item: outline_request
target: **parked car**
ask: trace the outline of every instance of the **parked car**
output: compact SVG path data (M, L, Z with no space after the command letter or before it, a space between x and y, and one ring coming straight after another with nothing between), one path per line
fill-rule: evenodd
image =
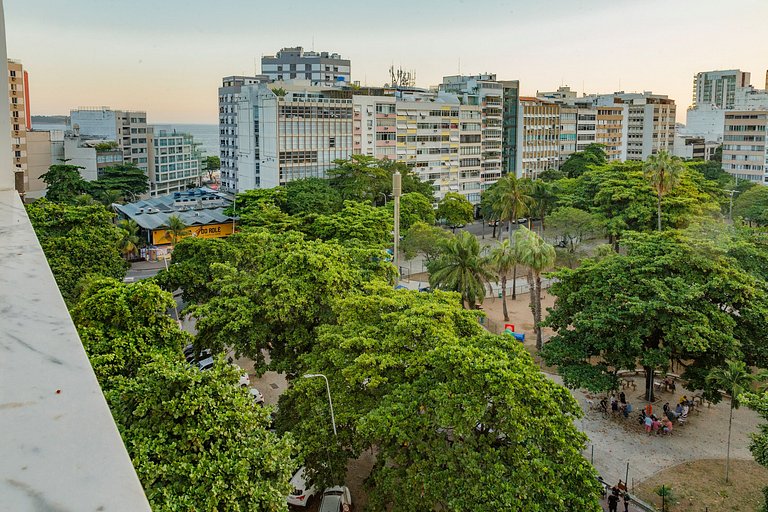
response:
M214 356L210 355L204 359L200 359L195 362L195 363L201 371L204 371L209 369L213 367L214 363Z
M524 224L528 222L528 218L518 218L517 221L518 224Z
M264 400L263 394L257 389L252 387L249 390L254 402L255 403L263 406Z
M322 500L318 512L346 512L351 510L352 502L350 491L347 486L337 486L330 488L326 488L323 494Z
M233 363L232 363L234 367L241 371L242 372L241 376L239 380L239 385L242 387L249 387L250 383L250 379L248 374L247 371L243 370L237 365Z
M306 507L311 499L316 494L316 490L313 485L307 489L307 485L304 476L305 467L301 467L291 478L290 483L293 489L287 498L287 504L300 507Z
M494 227L498 226L500 221L498 220L490 220L486 222L489 227Z

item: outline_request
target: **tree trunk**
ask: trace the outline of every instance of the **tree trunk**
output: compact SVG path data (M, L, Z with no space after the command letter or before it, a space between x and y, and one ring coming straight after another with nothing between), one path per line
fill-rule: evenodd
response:
M654 377L654 372L655 368L644 366L645 376L646 376L645 389L645 399L651 404L654 400L654 389L653 385Z
M733 405L734 397L732 391L731 396L731 403L729 421L728 435L727 446L726 470L725 477L725 481L727 485L729 478L729 469L730 451L731 433L733 410Z
M535 279L535 293L534 316L534 326L536 334L536 344L537 350L541 350L543 346L542 331L540 323L541 323L541 287L542 287L540 274L536 272Z
M501 279L501 287L503 311L504 320L507 322L509 321L509 317L506 298L506 285L507 279L505 274Z
M512 295L512 299L516 301L516 285L517 267L515 263L513 266L513 280Z
M658 193L657 210L658 231L662 231L661 216L661 212L662 214L661 207L661 201L662 197L661 193Z
M496 222L495 224L494 222L493 229L492 238L496 238L496 234L497 226L498 222Z

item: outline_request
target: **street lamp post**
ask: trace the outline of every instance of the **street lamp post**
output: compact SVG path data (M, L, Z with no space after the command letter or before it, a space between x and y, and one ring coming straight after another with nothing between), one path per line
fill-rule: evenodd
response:
M740 193L740 191L734 190L727 190L725 191L730 193L730 197L729 216L729 221L733 222L732 221L732 216L733 200L734 194Z
M394 262L397 272L395 284L397 284L399 280L400 269L399 264L399 246L400 224L400 198L402 190L401 181L401 174L397 170L393 175L394 216Z
M386 206L387 202L387 194L386 194L382 192L378 194L384 197L384 206Z
M324 379L325 381L330 410L332 424L334 435L337 436L337 431L336 427L333 407L330 390L329 383L327 377L323 374L305 374L302 378L313 378L320 377Z

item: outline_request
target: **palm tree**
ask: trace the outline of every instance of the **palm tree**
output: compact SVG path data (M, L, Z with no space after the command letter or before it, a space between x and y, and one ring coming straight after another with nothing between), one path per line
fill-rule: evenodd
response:
M492 249L488 259L489 267L496 275L495 283L500 281L501 287L502 299L504 320L509 322L509 317L506 298L506 289L507 277L510 271L517 262L517 255L515 251L515 247L511 245L509 240L504 240Z
M105 206L110 207L112 204L121 202L125 199L122 191L113 189L108 189L101 192L100 197L101 201Z
M527 212L533 200L527 193L526 182L512 174L508 174L497 182L496 186L498 190L496 193L495 201L492 206L497 214L497 218L501 221L507 221L508 225L508 235L510 242L512 239L512 232L511 225L522 215ZM513 266L513 287L512 298L516 300L516 273L517 267L515 263Z
M481 193L480 212L484 222L489 221L493 222L493 229L492 238L496 238L496 230L499 224L498 220L498 215L494 207L499 188L498 190L495 183L486 190ZM499 230L499 235L501 234L501 230Z
M535 215L541 219L539 234L543 233L545 226L545 217L553 207L556 200L556 196L553 192L553 188L552 184L539 180L537 180L531 183L531 188L530 195L533 201L531 210L533 215Z
M662 197L676 186L679 182L683 167L680 159L671 155L667 152L662 150L655 155L650 156L644 164L644 170L646 178L650 181L652 187L657 195L657 213L658 229L660 232L662 228L661 221L661 205Z
M556 255L554 247L543 240L540 236L522 226L518 231L516 245L519 261L529 267L529 282L531 282L531 307L534 319L534 327L536 334L536 344L537 350L541 350L543 343L541 325L542 316L541 305L541 294L542 288L541 273L555 264Z
M730 446L733 410L739 408L739 396L750 388L750 386L755 379L750 370L743 361L726 360L726 367L715 368L710 371L706 378L707 383L714 385L718 389L722 389L729 393L731 398L728 433L726 467L725 482L728 483L729 473Z
M462 231L459 235L444 242L443 251L437 258L427 264L430 275L430 287L446 290L460 292L464 306L471 309L483 301L485 294L484 283L494 276L487 268L487 260L480 253L480 246L476 237L467 231Z
M138 234L139 226L135 221L129 219L118 222L121 233L121 237L118 241L118 247L123 257L126 259L138 250L139 239Z
M168 231L170 232L172 240L172 245L175 246L178 241L187 231L187 227L181 219L177 215L173 215L168 218Z

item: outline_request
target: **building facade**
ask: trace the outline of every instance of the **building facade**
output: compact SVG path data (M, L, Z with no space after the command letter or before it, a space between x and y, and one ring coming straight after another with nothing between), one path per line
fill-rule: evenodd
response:
M518 124L520 128L518 138L518 155L517 176L535 179L546 170L559 168L560 160L560 106L553 102L532 97L520 97L519 103Z
M112 110L107 107L82 107L70 111L70 128L76 137L102 139L116 142L123 154L123 163L132 164L141 169L149 176L151 163L149 153L152 143L152 130L147 124L146 111L130 111Z
M496 74L481 74L472 76L457 75L444 77L440 90L457 95L462 105L473 105L481 107L481 128L482 132L481 153L481 171L480 175L481 187L484 190L501 178L503 171L504 110L504 85L496 79Z
M460 193L474 204L479 203L483 184L482 106L463 104L457 95L444 92L431 92L415 90L395 90L392 96L376 96L354 95L353 134L353 152L373 156L380 159L392 159L408 164L422 180L432 182L436 199L440 199L450 192Z
M737 89L747 87L750 83L750 73L736 70L724 70L700 72L695 75L693 83L693 99L692 108L697 108L700 106L710 106L723 109L734 109L736 104Z
M31 118L29 104L29 94L28 75L20 61L7 59L9 100L11 120L11 147L15 176L15 188L21 194L25 194L30 186L30 180L27 173L28 165L27 133L31 128Z
M237 105L241 88L245 86L258 84L270 80L265 74L258 76L230 76L222 78L222 85L218 90L219 114L220 164L220 182L223 190L232 192L236 190L238 141L237 118Z
M302 47L282 48L275 56L263 56L261 60L261 73L273 81L302 80L307 80L316 85L331 86L340 82L350 84L351 66L350 60L344 59L337 53L325 52L305 51Z
M190 184L199 185L202 156L190 134L173 132L155 129L153 133L153 145L150 152L152 163L150 167L150 196L160 196L172 193L185 191Z
M722 163L722 169L738 178L761 184L768 184L768 145L765 140L768 128L768 109L765 110L731 111L725 112Z
M237 124L238 136L236 188L238 192L258 188L272 188L296 179L312 177L325 177L325 171L335 166L334 161L338 159L348 159L352 153L352 121L353 109L350 94L339 94L340 89L315 86L306 81L296 81L244 86L239 96L237 107Z

